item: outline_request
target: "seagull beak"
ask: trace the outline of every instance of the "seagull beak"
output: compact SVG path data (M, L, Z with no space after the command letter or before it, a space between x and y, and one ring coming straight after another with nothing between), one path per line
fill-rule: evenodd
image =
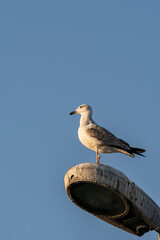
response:
M74 111L69 114L71 115L76 114L78 112Z

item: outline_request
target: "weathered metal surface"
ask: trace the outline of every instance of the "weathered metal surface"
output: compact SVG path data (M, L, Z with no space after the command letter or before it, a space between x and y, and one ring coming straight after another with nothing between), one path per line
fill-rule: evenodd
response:
M131 181L121 172L113 168L106 165L99 164L93 163L84 163L71 168L66 174L64 179L65 183L65 187L68 195L73 202L83 209L87 211L101 219L109 223L126 231L136 235L141 236L150 230L155 230L160 233L160 209L156 203L141 189L137 186ZM114 196L115 200L117 195L121 201L122 211L118 212L113 215L114 211L108 214L106 209L104 213L102 212L97 212L91 208L86 205L82 204L77 199L75 195L76 191L81 191L87 187L89 193L90 186L94 186L94 185L109 192L110 190L113 198ZM95 203L100 205L102 202L98 203L96 198ZM72 189L76 190L74 195ZM92 190L97 192L97 188ZM108 199L105 201L109 201Z

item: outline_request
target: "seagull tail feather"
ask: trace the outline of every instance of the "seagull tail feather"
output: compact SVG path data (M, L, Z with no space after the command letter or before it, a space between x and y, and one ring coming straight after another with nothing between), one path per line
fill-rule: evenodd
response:
M143 154L140 153L142 153L146 151L146 150L139 148L137 148L131 147L131 153L132 153L145 157Z

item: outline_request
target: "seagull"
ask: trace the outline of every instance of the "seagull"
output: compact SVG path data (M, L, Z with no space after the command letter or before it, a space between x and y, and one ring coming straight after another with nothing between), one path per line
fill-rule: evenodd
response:
M131 157L135 157L134 153L135 154L140 155L144 157L144 155L140 153L146 152L144 151L146 150L139 148L132 147L126 142L118 138L110 132L104 128L96 124L92 119L92 107L86 104L84 104L79 106L76 110L71 112L70 115L76 114L80 114L81 116L80 121L80 125L78 131L78 135L79 139L83 145L92 150L96 152L96 163L99 163L100 159L100 153L122 153L127 155Z

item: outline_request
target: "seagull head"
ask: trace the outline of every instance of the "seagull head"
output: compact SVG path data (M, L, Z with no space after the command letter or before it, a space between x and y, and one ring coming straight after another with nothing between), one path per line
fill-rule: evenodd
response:
M76 110L71 112L70 115L77 114L82 114L80 115L85 114L87 113L92 115L92 109L89 105L85 104L83 104L79 106Z

